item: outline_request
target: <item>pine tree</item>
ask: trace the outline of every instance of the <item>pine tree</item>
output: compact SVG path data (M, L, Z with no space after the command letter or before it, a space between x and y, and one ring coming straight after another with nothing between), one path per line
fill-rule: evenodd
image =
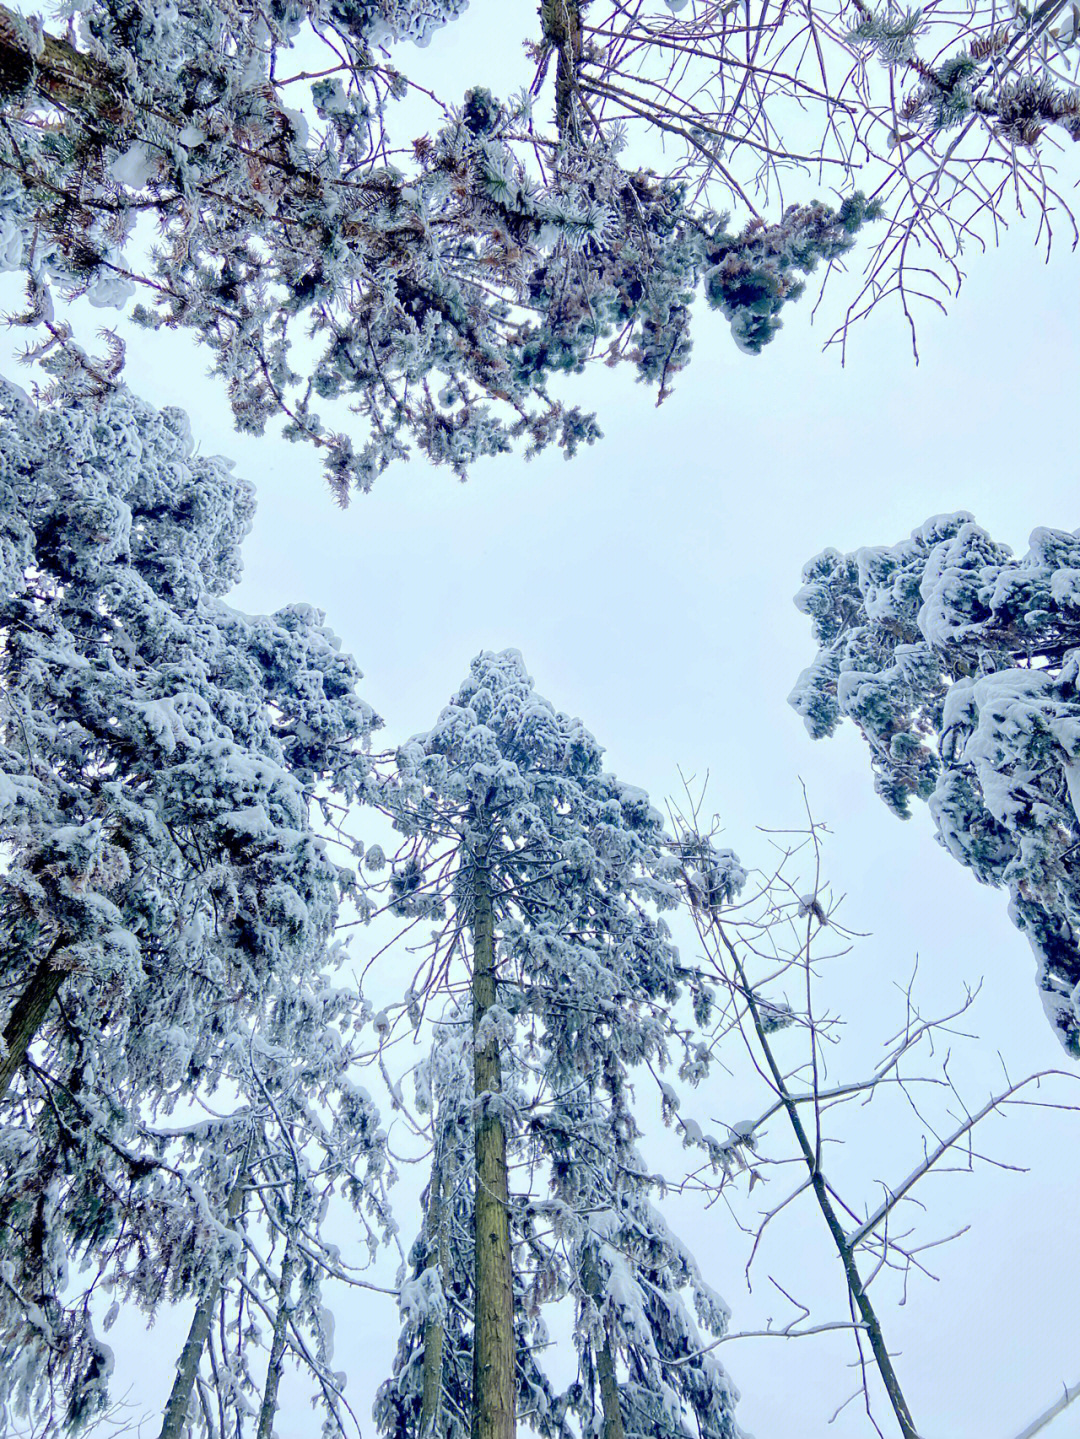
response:
M145 1308L199 1290L205 1274L231 1261L227 1214L242 1146L227 1130L173 1163L174 1140L159 1123L172 1109L241 1083L254 1033L282 1034L283 1017L317 1001L342 878L312 826L310 809L317 785L354 801L370 788L367 742L376 718L356 693L358 671L311 608L297 605L268 618L242 616L219 598L235 578L252 507L250 488L221 461L197 458L181 411L156 412L121 389L98 405L39 408L6 383L0 390L0 635L0 838L7 862L0 880L0 928L4 945L5 1128L0 1154L0 1248L7 1277L0 1299L0 1396L25 1409L59 1391L75 1419L101 1402L109 1366L107 1350L94 1333L89 1303L68 1285L69 1260L106 1258L107 1279Z
M601 749L585 729L538 697L516 651L481 655L433 730L400 748L393 814L408 838L390 876L404 914L451 913L423 970L430 979L404 1001L416 1021L439 988L458 988L454 954L464 955L472 1005L445 1015L433 1060L436 1102L433 1172L424 1227L414 1255L395 1379L382 1390L378 1417L387 1435L407 1434L417 1413L440 1435L461 1433L468 1294L475 1317L471 1408L474 1435L513 1433L515 1406L540 1433L561 1433L571 1413L589 1431L600 1411L607 1436L682 1434L690 1421L705 1435L734 1436L733 1390L703 1345L679 1292L689 1285L702 1323L721 1333L727 1316L648 1200L655 1183L636 1154L626 1075L637 1064L664 1065L677 1054L683 1076L695 1082L708 1068L707 1050L676 1024L671 1011L689 980L658 910L676 903L679 860L648 796L601 770ZM576 1309L583 1378L557 1399L536 1367L544 1303L568 1296ZM425 1403L436 1333L446 1377L440 1411ZM514 1194L511 1176L516 1165L547 1180L539 1193ZM468 1226L473 1235L474 1273L462 1270L462 1245L445 1240ZM471 1103L460 1095L470 1059L474 1070ZM467 1114L472 1117L472 1153L461 1142ZM616 1371L629 1375L618 1400Z
M663 395L689 356L690 301L700 292L730 320L736 343L754 353L771 339L810 269L845 253L867 217L888 217L849 320L897 292L915 250L937 254L941 292L957 282L959 245L1009 202L1069 212L1067 184L1056 185L1042 137L1080 135L1080 101L1069 75L1080 34L1057 0L1004 17L988 2L956 12L883 10L826 0L781 15L669 4L668 19L599 0L545 0L527 47L536 68L528 93L501 101L465 76L436 99L416 129L420 90L399 67L406 42L425 44L466 9L463 0L303 0L266 7L195 0L84 0L62 34L0 7L0 268L26 272L30 297L23 321L41 334L36 353L69 393L97 393L115 383L121 348L92 360L60 307L71 294L121 309L139 291L135 317L150 325L184 326L209 347L241 428L258 434L272 416L321 449L337 495L363 488L412 445L459 472L524 440L527 454L555 443L569 455L599 434L595 419L552 389L592 358L629 361ZM792 168L817 170L845 197L836 212L818 203L782 207ZM333 402L342 399L364 415L366 434L335 432ZM163 233L150 261L135 226L152 215ZM321 350L310 361L291 338L314 332ZM854 187L870 178L877 198L869 205Z
M869 745L877 792L897 815L906 818L912 797L928 802L940 843L982 882L1009 889L1011 917L1031 943L1038 963L1037 983L1048 1018L1068 1052L1080 1056L1080 812L1080 537L1051 529L1034 530L1027 555L1017 558L962 513L932 518L897 546L864 548L846 556L829 549L808 563L796 603L811 617L820 650L792 692L791 701L815 739L833 733L845 717L855 722Z
M432 1051L421 1067L422 1109L431 1112L433 1142L422 1224L409 1256L410 1273L401 1286L399 1300L402 1324L393 1377L380 1388L375 1405L376 1423L388 1439L408 1439L418 1435L465 1439L472 1433L474 1380L472 1334L475 1273L475 1175L473 1034L471 1010L454 1003L434 1025ZM521 1273L514 1274L515 1298L514 1327L516 1408L519 1419L544 1436L565 1436L557 1403L534 1353L542 1334L525 1299ZM520 1223L513 1223L513 1239L519 1246L527 1240Z
M600 433L592 417L548 394L553 378L580 370L592 353L622 354L662 393L689 353L689 302L699 287L730 318L738 344L756 352L779 327L778 311L803 288L798 275L849 248L867 210L861 201L789 208L775 225L732 234L722 217L691 203L685 185L621 165L617 135L570 135L545 154L543 173L529 172L523 148L531 122L527 99L503 103L479 87L439 113L439 130L423 140L409 173L385 165L386 127L408 84L372 47L423 38L464 6L451 3L377 5L315 0L276 12L189 1L160 16L155 6L98 1L80 11L75 46L7 15L0 32L8 126L0 136L0 253L5 268L26 269L31 295L27 323L43 328L42 358L68 392L90 393L112 384L119 356L91 362L54 315L54 291L83 294L95 305L124 307L139 287L157 308L136 311L147 324L183 325L211 348L241 429L260 433L271 415L287 419L286 434L319 445L338 497L370 482L412 442L462 475L478 456L502 453L524 436L530 453L554 443L570 454ZM275 76L301 34L306 44L334 44L301 112ZM330 430L313 406L348 398L369 421L364 444ZM123 251L147 209L165 232L151 268ZM305 374L294 373L293 333L311 328L322 348ZM61 133L42 131L43 107L64 116Z

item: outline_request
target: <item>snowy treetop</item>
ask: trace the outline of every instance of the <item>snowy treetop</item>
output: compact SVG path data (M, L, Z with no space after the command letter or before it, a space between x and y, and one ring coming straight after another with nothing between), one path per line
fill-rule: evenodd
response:
M433 129L409 150L389 134L399 101L418 95L382 48L408 39L420 44L465 9L464 0L295 0L266 7L204 0L81 0L71 6L71 43L43 35L38 22L11 20L16 53L0 145L0 268L26 274L30 296L22 322L43 332L37 355L67 394L101 393L117 381L121 352L90 360L59 310L74 295L100 307L129 308L145 325L185 326L210 347L240 428L255 434L279 416L289 437L317 445L338 498L370 483L413 445L461 475L481 456L558 446L570 455L600 434L595 418L549 393L552 380L578 372L592 356L626 360L663 392L689 356L690 301L699 289L728 318L738 345L755 353L777 332L782 308L800 294L805 272L848 251L870 210L859 195L833 210L819 203L788 207L775 222L732 233L723 217L693 202L689 186L622 163L623 131L613 124L585 138L574 130L537 152L529 96L500 100L479 86L435 109ZM137 221L150 211L162 234L149 264L138 257ZM360 434L334 431L334 401L364 417ZM297 331L318 348L299 370Z
M928 801L941 843L982 881L1009 888L1014 918L1033 945L1039 962L1039 985L1049 1017L1067 1048L1080 1053L1080 880L1075 862L1080 826L1080 533L1036 528L1026 554L1016 557L962 513L932 518L897 546L867 548L845 555L829 549L808 563L796 604L811 617L820 652L799 679L790 700L815 738L831 734L845 717L855 721L870 746L876 789L896 813L905 816L912 796Z
M490 896L495 925L495 999L468 1022L463 1008L450 1008L422 1082L425 1105L433 1106L433 1179L402 1305L402 1334L393 1378L381 1389L376 1413L384 1433L398 1439L414 1431L421 1415L426 1323L444 1324L442 1436L458 1439L470 1401L472 1276L466 1195L476 1182L469 1137L475 1105L490 1106L493 1096L472 1094L471 1053L495 1041L503 1068L497 1102L513 1173L536 1178L529 1193L510 1197L513 1250L526 1260L517 1276L518 1405L541 1434L561 1439L571 1418L585 1435L599 1434L598 1355L626 1368L619 1399L625 1433L644 1439L699 1434L709 1439L735 1439L734 1390L702 1334L722 1335L728 1314L651 1201L660 1184L638 1153L630 1082L636 1069L677 1064L681 1078L695 1084L709 1070L709 1048L676 1007L697 976L684 967L661 912L676 904L690 864L698 886L723 905L746 878L734 855L704 842L691 854L668 831L645 791L603 770L601 746L582 724L538 695L518 651L482 652L432 728L400 748L395 778L381 796L407 840L395 864L401 913L429 913L433 897L451 909L435 948L453 958L455 936L466 936L480 884ZM571 1297L581 1361L578 1381L558 1396L537 1366L546 1338L542 1315L549 1300ZM454 992L462 980L432 957L421 969ZM417 903L414 912L403 893L408 875Z
M399 750L402 794L419 799L426 784L433 799L499 817L509 841L517 845L544 846L553 836L591 825L603 852L596 857L615 871L648 855L657 856L665 841L662 815L651 806L644 791L624 783L601 768L602 748L579 720L558 712L548 701L536 695L520 654L513 649L497 653L483 653L473 661L469 676L428 733L416 737Z

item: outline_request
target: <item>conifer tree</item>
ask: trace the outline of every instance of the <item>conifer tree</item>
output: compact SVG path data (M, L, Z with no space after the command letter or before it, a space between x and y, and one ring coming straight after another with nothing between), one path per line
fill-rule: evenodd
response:
M252 514L251 489L221 462L193 457L185 417L178 411L155 412L121 391L104 405L38 410L5 385L3 427L3 838L14 854L3 880L3 923L11 1010L4 1080L14 1072L67 974L92 976L99 997L79 1010L111 1009L118 1044L140 1041L124 1058L121 1072L146 1065L155 1043L157 1072L212 1074L216 1034L199 999L214 992L257 993L269 971L305 959L325 941L338 874L311 832L306 813L315 782L325 780L352 798L364 793L369 769L364 749L376 718L354 692L359 673L310 606L295 606L269 618L241 616L218 599L239 572L238 546ZM149 1032L133 1033L130 1007L149 965L160 1003L167 998L173 1008L148 1014Z
M257 1036L315 1072L303 1007L326 1008L325 1032L336 1012L322 980L342 876L314 831L309 810L318 785L355 800L370 787L367 741L376 717L356 693L358 670L311 607L294 606L271 617L245 617L219 598L235 578L252 507L250 488L221 461L197 457L180 411L156 412L121 389L98 405L39 408L6 383L0 390L0 681L0 839L7 859L0 881L0 928L4 943L4 1135L0 1153L0 1246L6 1279L0 1294L0 1396L24 1410L62 1395L74 1420L100 1403L111 1361L93 1329L90 1295L67 1290L70 1259L104 1263L100 1278L146 1308L205 1290L205 1276L228 1263L236 1241L225 1221L246 1144L241 1121L184 1141L160 1127L170 1110L243 1085Z
M409 1439L415 1435L467 1439L473 1426L473 1301L475 1277L475 1150L472 1096L474 1091L472 1016L469 1008L453 1003L435 1024L432 1050L421 1066L419 1082L425 1111L430 1111L433 1142L422 1224L409 1256L410 1272L398 1294L402 1323L393 1378L380 1387L374 1416L381 1432L391 1439ZM529 1239L527 1217L515 1213L511 1221L511 1237L520 1254L528 1250L532 1271L527 1277L518 1265L514 1277L515 1400L518 1420L546 1436L565 1437L561 1408L535 1355L543 1340L536 1299L551 1271L550 1257ZM505 1056L502 1077L505 1082L513 1056Z
M833 733L844 718L853 720L868 743L877 791L895 814L906 818L912 798L927 801L940 843L982 882L1008 889L1011 917L1031 943L1038 964L1037 985L1049 1020L1067 1051L1080 1056L1080 806L1080 537L1045 527L1032 532L1028 554L1017 558L961 512L932 518L897 545L864 548L845 555L829 549L808 563L796 604L811 617L820 649L790 698L815 739Z
M240 429L260 434L270 416L285 419L287 436L317 444L338 497L363 488L413 444L462 475L477 457L502 453L523 438L529 454L555 443L569 455L599 434L594 418L549 391L554 379L580 370L591 355L628 359L662 394L689 354L689 302L699 290L730 320L737 343L755 352L776 332L782 307L801 292L804 272L848 250L868 211L861 197L848 197L835 211L819 203L790 206L772 222L732 231L723 216L693 202L685 183L624 162L619 126L581 127L575 97L574 122L536 143L529 96L501 100L482 87L456 91L434 110L408 164L392 131L397 101L418 96L381 47L423 41L465 7L457 0L395 0L391 3L321 0L265 8L190 0L162 9L152 0L91 0L62 38L5 10L0 15L0 268L25 271L30 288L25 322L42 334L38 354L67 393L95 393L115 382L120 350L91 361L56 306L64 294L84 295L95 306L124 308L138 292L137 318L150 325L183 326L210 347ZM163 232L150 263L140 259L136 223L149 212ZM342 399L364 416L366 434L332 430L333 402ZM297 358L296 332L318 340L314 358ZM301 48L319 60L299 65L288 51Z
M405 1301L405 1326L394 1379L380 1394L379 1418L387 1434L407 1434L411 1413L440 1435L462 1433L464 1313L474 1312L471 1407L474 1436L513 1433L516 1405L531 1428L559 1434L572 1414L588 1432L658 1436L690 1432L732 1437L734 1390L701 1342L680 1291L690 1287L699 1318L712 1333L722 1333L727 1316L648 1200L655 1183L636 1154L626 1075L637 1065L678 1059L682 1075L693 1083L708 1069L708 1051L675 1023L671 1010L694 976L683 969L659 911L676 903L679 865L660 817L643 793L602 770L600 747L582 726L537 697L517 651L481 655L433 730L401 747L392 813L407 838L389 879L404 913L431 914L450 904L449 918L404 1005L416 1022L438 989L460 990L455 955L464 957L472 1009L451 1011L433 1058L436 1119L432 1187ZM567 1394L555 1398L532 1357L543 1340L542 1305L566 1297L576 1307L582 1376ZM441 1409L428 1402L433 1337L442 1349ZM463 1273L459 1245L444 1241L466 1225L473 1234L474 1274ZM515 1193L511 1178L515 1166L545 1179L537 1192ZM466 1113L472 1119L472 1174L462 1138ZM461 1081L472 1062L472 1101L462 1103Z
M201 1431L210 1438L249 1429L256 1439L270 1439L277 1413L279 1386L288 1362L306 1372L314 1388L313 1399L325 1412L325 1432L346 1434L356 1421L344 1393L345 1376L334 1369L334 1325L326 1294L328 1282L362 1286L363 1256L371 1260L394 1229L385 1190L393 1176L378 1115L369 1095L352 1078L361 1018L355 990L317 976L312 983L284 985L229 1075L239 1100L230 1115L194 1126L182 1137L205 1164L228 1153L229 1190L221 1220L238 1248L230 1267L204 1267L191 1284L198 1298L163 1415L160 1439Z
M592 359L626 360L663 396L689 356L690 305L698 293L730 320L736 343L754 353L771 339L810 269L843 256L868 217L887 218L849 320L893 296L908 304L907 270L933 254L942 296L956 283L961 241L998 218L1011 202L1068 212L1068 176L1056 183L1046 140L1080 134L1075 68L1080 32L1062 0L1003 17L991 3L907 15L844 0L819 0L781 15L698 3L632 10L613 0L545 0L526 45L536 67L526 94L497 97L468 75L452 78L417 119L428 86L410 83L408 42L425 44L466 9L461 0L305 0L266 7L193 0L84 0L65 29L0 9L0 266L28 276L26 323L41 335L35 352L69 392L93 393L115 383L120 350L91 359L62 306L71 294L132 311L145 324L185 327L208 346L241 428L258 434L272 416L321 450L338 497L364 487L412 445L463 474L477 457L557 445L569 454L598 435L597 422L557 386ZM793 169L840 193L840 205L785 204ZM151 260L135 227L142 216L157 220L162 235ZM297 331L317 337L313 358L292 342ZM340 416L346 404L360 411L361 425Z

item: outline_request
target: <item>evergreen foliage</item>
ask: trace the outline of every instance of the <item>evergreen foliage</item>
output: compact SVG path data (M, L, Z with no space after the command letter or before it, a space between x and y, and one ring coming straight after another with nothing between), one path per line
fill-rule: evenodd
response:
M373 1414L380 1432L392 1439L439 1435L451 1439L470 1439L474 1414L474 1362L473 1353L475 1245L475 1177L473 1092L473 1029L469 1010L452 1005L436 1024L431 1053L421 1066L422 1112L431 1112L433 1143L423 1221L408 1257L409 1272L399 1288L401 1327L392 1378L379 1387ZM530 1280L519 1268L515 1286L515 1356L518 1421L541 1434L568 1438L558 1401L534 1353L543 1337L536 1295L548 1253L531 1239L528 1218L519 1214L513 1239L529 1255L535 1270ZM504 1085L512 1076L512 1059L504 1068Z
M1048 209L1061 203L1041 148L1046 133L1080 139L1076 40L1055 4L940 12L817 3L770 12L669 0L659 20L616 0L542 0L531 89L503 100L478 83L434 104L429 134L411 128L421 92L395 64L403 44L426 46L469 0L69 0L64 33L0 6L0 269L25 279L31 353L54 382L36 403L0 380L0 1025L0 1426L73 1432L104 1411L113 1356L103 1336L126 1303L152 1321L171 1303L191 1313L160 1439L272 1439L283 1372L304 1369L328 1439L355 1424L335 1362L328 1284L350 1284L395 1226L385 1196L394 1169L375 1103L354 1081L368 1005L330 974L343 957L332 941L343 894L367 920L378 907L351 871L332 862L313 815L378 804L404 839L392 863L373 845L365 865L391 916L438 926L406 995L374 1019L377 1060L402 1020L433 1043L417 1077L433 1145L422 1227L401 1274L399 1352L375 1411L386 1439L510 1439L516 1421L548 1439L738 1439L735 1391L714 1354L729 1314L658 1209L664 1181L645 1166L631 1085L644 1069L697 1085L710 1071L708 982L679 958L665 916L683 901L715 927L747 878L733 855L686 829L674 840L644 793L604 772L596 739L537 695L517 651L481 655L434 727L401 747L388 778L368 758L377 716L358 695L359 671L310 605L249 617L225 604L253 512L252 489L223 461L198 457L180 410L153 411L122 387L122 341L91 357L76 326L77 300L200 339L243 431L283 418L287 437L317 445L341 503L415 448L463 478L478 458L556 446L569 457L601 433L571 394L589 360L624 361L663 398L690 355L694 302L719 310L744 353L759 354L815 268L842 260L870 220L888 220L855 312L896 291L921 244L948 265L1009 186ZM816 738L850 717L870 744L878 791L897 814L926 799L943 845L983 882L1007 887L1014 919L1033 945L1046 1013L1068 1051L1080 1055L1080 536L1039 529L1021 560L960 515L934 518L901 545L812 560L799 598L822 648L791 697ZM678 1094L660 1080L664 1116L728 1178L754 1150L754 1125L736 1126L724 1144L677 1117ZM560 1392L542 1364L551 1305L572 1313L577 1377ZM796 164L835 179L836 201L770 206ZM787 1001L762 999L739 978L759 1039L796 1021ZM783 126L818 105L827 116L820 153ZM878 166L871 199L852 188L862 164ZM798 913L827 922L814 893Z
M0 1395L7 1406L39 1416L66 1402L74 1421L101 1403L111 1359L92 1324L92 1290L103 1284L152 1313L160 1302L198 1293L236 1261L238 1241L223 1218L250 1135L283 1125L311 1133L335 1157L315 1188L343 1179L381 1141L361 1099L330 1092L348 1079L342 1032L351 1002L322 977L342 878L314 831L309 811L317 785L360 801L372 785L366 744L378 720L356 692L359 673L315 610L299 604L269 616L244 616L219 598L235 579L252 509L251 489L224 462L196 457L183 413L154 410L119 389L96 405L38 408L6 383L0 390L0 636L0 839L7 859L0 881L0 928L4 943L5 1081L11 1076L0 1149ZM169 1130L160 1121L216 1094L230 1118ZM72 1280L73 1261L98 1269L90 1288ZM305 1214L313 1201L299 1170L292 1181ZM341 1117L316 1119L325 1103Z
M868 210L863 204L791 206L777 224L731 233L724 218L692 202L686 184L623 166L619 133L564 137L538 168L525 162L532 120L527 96L503 103L479 87L442 113L437 133L417 142L411 164L387 165L385 127L409 87L372 45L421 39L463 7L458 3L373 5L324 0L269 10L186 1L178 6L96 0L79 8L76 51L21 25L22 42L37 58L6 97L7 125L0 134L0 255L5 268L26 270L31 294L25 323L43 330L40 357L66 394L90 394L114 382L119 356L91 363L55 313L56 292L123 309L139 287L154 304L134 310L145 324L189 328L210 347L240 428L258 434L272 415L286 418L286 435L320 446L334 491L342 501L415 445L463 477L476 458L506 451L522 438L530 455L553 443L570 455L600 434L594 418L548 392L554 377L577 373L594 354L621 355L662 392L689 356L690 302L702 283L744 349L756 352L777 331L781 307L800 292L797 275L848 250ZM310 85L303 114L273 79L287 52L316 33L332 37L343 63ZM367 422L363 443L329 429L317 406L346 400ZM124 250L139 246L135 223L149 210L161 231L149 270ZM61 101L64 124L43 126L43 108ZM315 335L317 350L297 357L297 333Z
M496 1104L505 1127L508 1163L547 1181L537 1192L511 1193L519 1415L540 1432L557 1434L572 1417L583 1432L663 1436L695 1432L726 1439L735 1434L733 1388L702 1340L682 1292L689 1289L698 1319L710 1334L722 1334L728 1316L649 1200L657 1184L637 1153L628 1077L635 1066L677 1063L692 1084L708 1071L708 1049L674 1021L673 1006L698 977L682 967L661 912L677 903L682 861L646 795L601 769L601 748L583 726L537 696L517 651L482 654L433 729L400 748L393 808L407 840L395 867L419 874L414 903L427 914L451 906L420 988L409 993L415 1021L435 992L457 982L451 962L467 922L478 871L492 898L496 929L496 993L473 1037L460 1011L446 1016L444 1037L434 1051L435 1171L454 1204L431 1205L414 1254L395 1378L380 1394L379 1417L385 1434L402 1435L420 1411L427 1325L464 1308L471 1274L458 1235L469 1223L470 1158L461 1138L469 1115ZM544 1342L543 1308L559 1297L573 1302L580 1377L567 1393L554 1398L532 1355ZM448 1337L440 1433L456 1435L469 1403L463 1389L469 1333L458 1318ZM494 1032L503 1063L501 1092L462 1100L469 1065L461 1049L481 1045ZM737 884L738 867L728 854L728 876Z
M462 476L479 457L558 446L569 457L600 434L596 420L573 402L573 378L591 358L628 361L663 396L690 355L689 313L696 294L723 312L744 352L759 353L816 264L844 256L866 220L889 219L849 319L897 292L916 251L931 249L945 291L962 241L1003 207L1009 166L1018 202L1071 212L1038 148L1044 132L1080 136L1075 33L1053 24L1061 4L1003 20L994 6L904 12L825 3L773 18L703 6L651 20L622 6L546 0L526 50L537 66L529 91L502 100L477 83L432 97L398 66L407 41L421 45L465 11L465 0L297 0L260 7L243 0L78 0L63 36L0 6L0 268L25 273L29 298L21 322L39 334L33 350L67 396L99 393L117 382L123 347L113 338L103 358L90 358L64 309L70 297L125 310L147 326L183 327L208 346L241 430L260 434L271 417L321 450L331 487L342 502L415 447ZM827 178L842 197L839 208L782 202L792 167ZM736 84L724 68L758 28ZM802 132L805 113L824 116L819 149ZM788 63L791 53L817 57L812 77Z
M846 717L856 724L869 745L877 792L897 815L906 817L912 797L927 801L942 845L982 882L1008 888L1012 918L1032 944L1038 963L1037 983L1049 1019L1067 1051L1080 1055L1080 704L1080 537L1051 529L1034 530L1027 555L1016 557L962 513L932 518L899 545L863 548L845 556L831 549L807 563L796 604L811 617L819 651L790 698L814 739L831 734Z

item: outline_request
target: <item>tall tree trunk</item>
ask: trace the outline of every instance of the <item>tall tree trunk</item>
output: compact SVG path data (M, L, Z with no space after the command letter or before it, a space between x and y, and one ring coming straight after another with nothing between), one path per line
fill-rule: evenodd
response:
M604 1342L597 1356L597 1369L600 1387L603 1412L603 1439L626 1439L621 1412L613 1351L610 1333L605 1333Z
M625 1435L617 1384L614 1354L609 1325L605 1325L603 1342L596 1355L596 1367L601 1397L603 1417L603 1439L625 1439ZM584 1252L582 1264L582 1277L587 1294L599 1308L602 1299L600 1276L594 1251L588 1246Z
M164 1413L160 1439L182 1439L187 1419L191 1396L215 1309L222 1287L221 1279L213 1279L199 1300L177 1367L177 1372Z
M580 0L544 0L539 10L544 36L557 52L557 67L555 93L555 108L557 131L564 138L574 127L573 99L577 85L577 72L582 58L583 44Z
M216 1306L223 1287L222 1279L218 1277L211 1281L200 1298L177 1366L177 1372L165 1409L159 1439L182 1439L188 1415L192 1393ZM245 1180L252 1148L249 1138L225 1207L228 1220L236 1220L242 1208L245 1190Z
M61 942L57 940L40 963L13 1008L4 1031L5 1052L0 1059L0 1099L5 1094L11 1079L20 1067L68 972L52 968L52 960Z
M423 1342L423 1373L419 1439L429 1439L437 1434L441 1406L445 1325L441 1320L429 1319L425 1324ZM424 1269L438 1268L440 1283L446 1274L445 1252L445 1232L442 1213L443 1172L441 1162L437 1157L432 1167L426 1228L429 1238L437 1236L426 1257Z
M295 1252L291 1235L286 1241L278 1287L278 1303L266 1378L258 1421L256 1439L271 1439L273 1423L277 1408L277 1397L280 1381L289 1315L288 1296L295 1264Z
M506 1135L501 1116L485 1104L478 1111L475 1132L476 1195L475 1200L475 1277L473 1439L515 1439L515 1361L513 1315L513 1289L509 1227ZM496 1000L494 925L490 890L486 873L478 868L475 875L473 934L473 1025L474 1037ZM483 1044L474 1045L474 1096L501 1094L501 1065L497 1039L490 1035Z

